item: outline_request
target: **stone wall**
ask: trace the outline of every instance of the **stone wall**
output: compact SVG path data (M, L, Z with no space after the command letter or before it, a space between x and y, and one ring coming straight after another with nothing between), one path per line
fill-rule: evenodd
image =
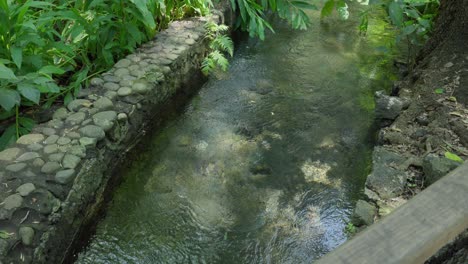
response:
M90 81L90 87L82 91L78 98L54 113L53 119L34 128L31 134L20 137L15 144L0 153L0 263L61 263L82 228L93 222L103 199L105 191L113 180L113 169L138 142L146 128L159 121L160 115L169 99L179 92L197 89L200 85L200 64L207 50L208 44L204 37L204 24L210 18L220 23L222 16L215 15L210 17L189 19L171 23L168 29L161 32L151 41L143 45L136 52L117 62L111 70Z

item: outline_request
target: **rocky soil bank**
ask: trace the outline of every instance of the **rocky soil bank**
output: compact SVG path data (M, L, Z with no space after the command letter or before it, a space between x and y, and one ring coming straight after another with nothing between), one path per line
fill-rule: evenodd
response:
M385 216L430 185L463 163L468 157L468 69L467 65L468 57L467 48L462 53L458 50L452 53L446 49L436 50L428 57L419 62L418 67L401 81L395 83L391 96L381 92L376 92L376 115L382 127L378 136L378 143L373 152L373 169L366 182L365 193L366 198L357 202L352 224L361 227L372 224L380 218ZM459 258L467 261L467 246L463 245L465 255ZM446 263L467 263L454 261ZM443 260L430 263L443 263Z

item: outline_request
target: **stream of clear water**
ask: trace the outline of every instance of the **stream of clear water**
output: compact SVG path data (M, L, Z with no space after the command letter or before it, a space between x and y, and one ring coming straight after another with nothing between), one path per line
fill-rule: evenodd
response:
M250 39L241 41L227 73L214 74L176 119L172 120L146 144L149 151L140 154L124 173L124 181L114 192L113 199L89 244L79 256L78 263L309 263L335 248L347 239L345 228L351 214L353 205L362 193L370 161L373 133L373 91L389 86L392 75L387 57L378 50L387 40L381 33L386 24L382 21L373 21L367 38L359 36L357 29L358 21L342 21L330 18L326 24L315 23L308 31L294 31L280 21L274 22L276 34L270 34L264 42ZM317 13L312 13L312 21L319 21Z

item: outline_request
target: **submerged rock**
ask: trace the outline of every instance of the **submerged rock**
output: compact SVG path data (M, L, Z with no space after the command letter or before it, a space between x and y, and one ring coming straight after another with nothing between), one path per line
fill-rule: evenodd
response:
M273 90L273 85L269 80L263 79L261 79L257 81L256 85L250 88L249 90L253 91L261 95L265 95L271 93Z
M267 175L271 174L272 172L271 168L265 163L255 163L249 169L252 174L256 174Z

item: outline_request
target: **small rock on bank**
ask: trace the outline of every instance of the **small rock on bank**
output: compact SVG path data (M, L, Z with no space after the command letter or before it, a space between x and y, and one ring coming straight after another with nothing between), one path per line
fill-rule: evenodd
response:
M407 173L403 169L399 169L399 165L403 164L407 159L398 154L390 151L382 147L375 147L373 154L373 169L366 182L367 187L378 194L381 198L386 199L396 197L403 193L407 178Z
M363 200L358 200L352 217L352 221L354 225L358 226L367 225L371 225L374 221L374 217L377 211L376 206Z
M425 176L425 182L427 186L435 182L441 178L449 172L458 167L461 163L433 154L428 154L423 160L423 169Z

